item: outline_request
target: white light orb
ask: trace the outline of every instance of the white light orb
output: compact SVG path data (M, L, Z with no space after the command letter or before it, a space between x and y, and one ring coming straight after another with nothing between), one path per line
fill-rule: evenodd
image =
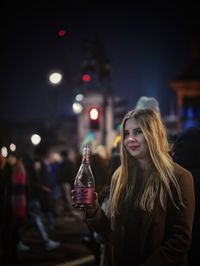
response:
M84 96L83 94L77 94L75 98L77 102L78 101L79 102L83 100Z
M55 72L49 75L49 80L52 84L56 85L60 83L62 80L62 74L57 72Z
M83 106L78 102L74 102L72 106L72 109L75 114L80 114L82 112L83 108Z
M31 141L33 145L38 145L41 141L41 139L40 135L36 134L33 134L31 137Z
M6 147L4 145L1 149L1 153L4 158L6 158L8 154L8 151Z
M14 152L15 150L16 152L16 145L13 143L11 143L10 146L10 150Z

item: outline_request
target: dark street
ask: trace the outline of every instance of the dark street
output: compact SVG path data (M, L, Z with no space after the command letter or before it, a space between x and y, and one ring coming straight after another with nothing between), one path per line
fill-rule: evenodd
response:
M74 218L62 217L56 218L55 223L55 228L49 233L52 240L60 241L61 245L55 250L49 252L45 250L41 239L37 231L34 226L27 229L23 236L23 243L24 243L31 247L29 251L19 251L19 263L16 265L33 266L38 266L43 265L47 266L62 265L95 265L93 252L82 242L83 237L88 235L89 231L87 225L78 216ZM14 264L11 265L14 266Z

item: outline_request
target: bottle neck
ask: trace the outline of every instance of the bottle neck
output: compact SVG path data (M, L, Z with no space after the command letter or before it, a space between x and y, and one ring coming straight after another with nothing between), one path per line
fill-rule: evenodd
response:
M82 163L87 164L91 163L90 162L90 153L89 149L85 149L83 150L82 159Z

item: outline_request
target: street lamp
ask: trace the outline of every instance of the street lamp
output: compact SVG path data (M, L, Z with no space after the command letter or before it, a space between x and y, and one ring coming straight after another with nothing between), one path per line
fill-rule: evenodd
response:
M73 104L72 105L72 109L73 111L76 115L80 114L83 110L83 106L82 102L84 98L84 95L82 93L78 93L75 97L75 100Z
M80 102L84 99L84 95L82 93L78 93L80 94L77 94L75 98L76 100L76 101Z
M60 84L62 80L63 77L61 73L57 72L54 72L49 75L49 80L51 84L56 85Z
M13 150L13 153L16 149L16 145L13 143L11 143L9 147L12 152Z
M37 145L41 142L41 138L40 135L36 134L34 134L31 136L31 140L32 144L36 146Z
M4 145L1 149L1 155L5 158L6 158L8 154L8 150Z
M76 114L80 114L82 112L83 108L82 104L79 102L74 102L72 106L73 112Z

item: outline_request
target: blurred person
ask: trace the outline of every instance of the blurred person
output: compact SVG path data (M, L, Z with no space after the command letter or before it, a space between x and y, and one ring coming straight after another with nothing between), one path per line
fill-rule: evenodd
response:
M191 246L188 253L188 266L195 266L199 265L199 251L200 229L200 163L199 165L200 159L200 127L191 127L186 129L182 130L175 140L172 151L172 155L175 162L179 163L180 165L184 167L192 173L194 179L195 199L195 213L193 226L192 239Z
M51 191L52 211L53 209L54 216L57 216L58 214L57 206L59 201L59 189L57 181L57 174L58 170L60 167L62 159L59 153L54 151L52 151L48 153L46 161L48 170L49 172L49 184Z
M108 176L109 169L108 168L108 162L98 154L91 154L91 167L94 175L95 181L95 188L98 193L101 193L106 183Z
M108 164L108 174L107 179L99 195L99 202L101 206L101 207L104 211L106 210L109 197L110 189L111 180L114 173L120 165L121 163L120 157L120 153L118 152L113 152L110 157Z
M54 226L54 222L53 203L52 196L51 191L52 193L51 184L51 180L50 173L48 169L48 167L42 159L38 158L36 158L33 163L36 176L38 183L38 189L39 187L38 193L41 209L44 214L44 216L46 219L49 230L52 230Z
M192 229L194 214L194 187L192 175L189 171L174 162L168 152L168 143L166 134L166 130L161 120L159 113L149 109L136 109L127 113L122 122L121 143L121 166L114 172L111 182L111 187L108 207L105 212L99 207L98 198L98 194L94 192L94 200L92 209L87 209L86 214L88 223L94 231L103 236L106 242L104 258L104 265L115 266L128 265L141 266L183 266L187 265L187 252L191 243Z
M4 168L6 164L6 160L0 153L0 217L2 217L4 213ZM0 249L1 251L2 241L2 231L3 223L3 219L0 218Z
M108 199L110 188L111 180L114 173L120 165L121 163L120 157L120 153L116 152L115 152L111 154L108 165L108 177L106 182L105 183L102 193L101 192L102 202L103 202L106 197ZM106 199L105 203L107 201Z
M60 153L61 158L61 162L57 170L56 177L57 182L59 190L60 197L60 204L62 204L61 202L63 202L63 210L67 215L69 217L73 217L74 215L71 199L71 191L76 173L75 163L68 157L68 153L66 150L62 150Z
M4 169L6 164L6 160L0 153L0 217L2 217L3 203L4 185ZM1 219L0 221L0 229L1 227Z
M55 179L55 176L52 176L56 173L51 172L52 168L50 166L52 158L52 152L49 152L47 148L45 147L39 147L35 150L34 159L34 166L36 175L39 182L39 197L41 209L44 214L45 218L47 221L48 228L49 230L53 230L54 226L54 221L55 215L57 215L55 212L55 195L56 191L55 184L57 187L57 183ZM56 169L53 169L53 171L57 171L57 166L56 164Z
M95 150L95 152L92 152L98 154L101 158L105 160L105 162L107 162L109 158L109 153L106 146L102 145L98 145Z
M152 109L157 112L160 113L160 109L158 100L157 99L153 97L141 96L138 100L136 104L136 109Z
M7 162L4 168L3 177L4 181L3 184L3 207L1 219L2 219L2 241L3 257L3 261L5 264L16 263L18 260L18 245L21 244L20 239L20 231L24 224L27 212L27 175L24 167L20 157L16 152L10 152L7 157Z
M44 243L44 246L47 251L51 251L59 247L60 246L60 242L52 240L49 237L48 231L45 224L43 220L42 213L41 204L40 200L41 200L40 196L43 192L45 189L49 192L49 188L44 186L41 184L40 175L36 174L36 169L40 170L41 169L40 160L38 164L37 165L37 160L36 160L34 165L34 160L31 158L29 154L24 154L22 157L23 162L27 173L28 181L28 220L26 225L31 224L35 226L42 239ZM24 232L27 228L23 228ZM22 249L23 251L23 246Z

